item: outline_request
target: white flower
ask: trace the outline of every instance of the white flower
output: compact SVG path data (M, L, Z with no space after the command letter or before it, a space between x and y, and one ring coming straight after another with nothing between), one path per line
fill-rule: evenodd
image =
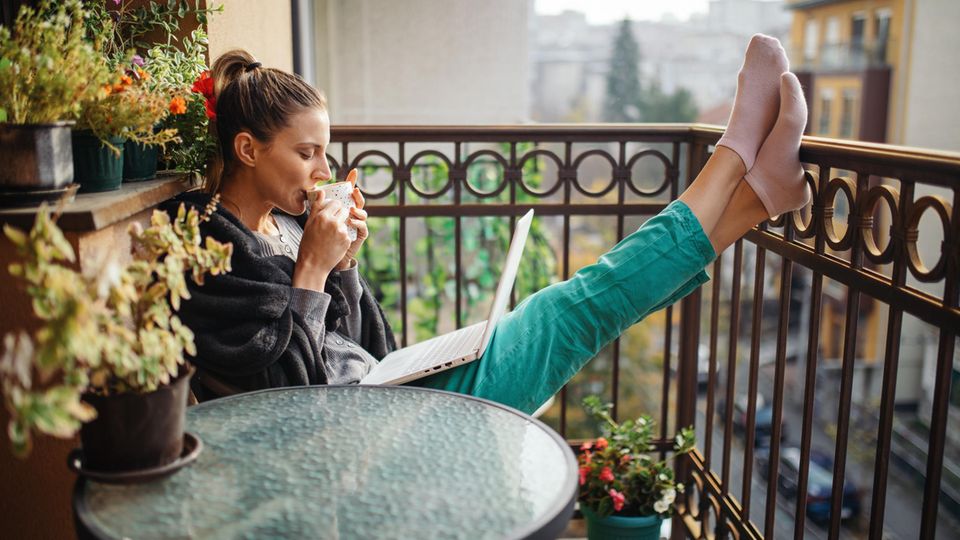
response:
M676 445L678 447L682 447L684 442L684 440L681 434L678 434L675 439Z
M655 512L660 513L664 513L669 509L669 504L663 500L659 500L653 504Z
M31 367L34 351L33 340L22 330L19 334L9 333L4 336L3 345L3 352L0 356L0 373L12 374L26 390L31 388Z
M685 486L681 483L677 483L676 486L677 491L680 493L684 493Z
M106 298L109 294L110 290L120 284L121 278L121 269L119 264L115 259L111 259L99 273L97 283L97 296L101 299Z
M662 496L662 500L668 504L674 502L676 495L676 489L671 488L664 491Z
M662 481L666 481L668 480L668 476L664 473L661 473L658 477L659 480Z

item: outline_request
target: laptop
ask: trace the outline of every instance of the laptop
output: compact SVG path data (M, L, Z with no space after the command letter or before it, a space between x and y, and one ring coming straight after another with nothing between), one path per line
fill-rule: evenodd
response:
M367 375L360 380L360 384L402 384L476 360L482 356L491 338L498 320L505 314L534 212L531 208L517 223L487 320L460 329L392 352L384 357Z

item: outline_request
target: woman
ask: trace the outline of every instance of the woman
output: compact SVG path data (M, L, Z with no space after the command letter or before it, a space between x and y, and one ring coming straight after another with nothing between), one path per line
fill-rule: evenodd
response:
M216 121L223 172L207 182L204 193L187 194L174 201L202 207L216 193L222 204L203 232L234 244L233 271L192 289L193 298L182 309L181 318L196 332L201 399L217 393L298 384L353 384L396 345L388 323L358 272L355 257L368 235L362 195L355 189L356 209L320 198L307 216L306 190L332 176L325 156L330 139L326 102L319 92L294 75L263 67L244 51L231 51L215 61ZM455 391L494 400L531 413L552 395L606 344L650 313L678 301L708 279L703 269L721 252L759 222L806 204L808 195L797 153L806 120L806 108L798 80L789 72L785 53L777 40L757 34L748 45L729 126L703 170L680 198L574 277L531 295L501 320L482 359L417 381L418 385ZM355 242L348 239L347 226L359 230Z

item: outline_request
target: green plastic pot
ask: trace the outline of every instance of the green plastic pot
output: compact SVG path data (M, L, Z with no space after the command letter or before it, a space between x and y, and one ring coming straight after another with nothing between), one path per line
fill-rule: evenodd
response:
M612 515L602 518L598 516L588 508L581 506L580 510L584 517L587 527L587 537L591 540L659 540L663 518L658 515L646 516L622 516Z
M123 154L123 181L130 182L147 180L155 178L157 169L159 154L159 148L154 145L145 145L131 141L126 141Z
M101 192L119 189L123 178L123 151L125 139L121 137L113 137L108 141L121 150L119 154L114 152L89 131L73 131L72 141L74 168L74 181L80 184L80 192Z

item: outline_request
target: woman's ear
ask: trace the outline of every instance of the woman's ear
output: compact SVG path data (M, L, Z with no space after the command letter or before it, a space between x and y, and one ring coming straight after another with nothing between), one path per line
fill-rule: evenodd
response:
M256 159L257 147L255 138L249 132L241 131L234 137L234 153L237 159L243 164L251 167L255 167Z

